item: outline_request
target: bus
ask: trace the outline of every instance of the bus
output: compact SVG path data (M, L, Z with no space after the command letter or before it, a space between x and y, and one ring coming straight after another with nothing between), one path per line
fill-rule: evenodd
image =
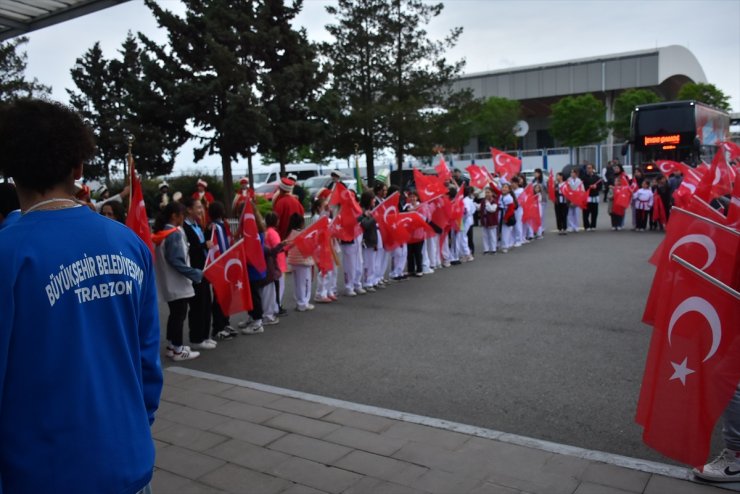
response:
M631 163L634 169L640 168L648 178L660 173L654 163L659 160L670 160L696 166L702 161L709 163L717 152L719 143L729 138L730 114L697 101L673 101L641 105L634 108L631 119L630 139L622 149L623 156L631 148Z

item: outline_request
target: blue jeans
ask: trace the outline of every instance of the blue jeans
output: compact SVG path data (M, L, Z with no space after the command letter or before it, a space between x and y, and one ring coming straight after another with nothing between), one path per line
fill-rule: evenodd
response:
M727 407L723 415L723 435L725 442L727 448L736 451L740 451L740 386L738 386L735 393Z

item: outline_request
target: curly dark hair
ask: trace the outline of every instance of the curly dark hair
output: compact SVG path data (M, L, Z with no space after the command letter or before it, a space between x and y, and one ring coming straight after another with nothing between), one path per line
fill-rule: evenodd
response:
M93 133L76 112L61 103L36 99L19 99L0 106L0 168L5 177L12 177L18 186L43 193L69 179L71 171L94 156L95 146Z

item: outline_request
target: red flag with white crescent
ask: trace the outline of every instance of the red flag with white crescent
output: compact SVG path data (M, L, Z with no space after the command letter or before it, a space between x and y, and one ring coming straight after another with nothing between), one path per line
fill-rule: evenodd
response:
M740 359L736 358L740 350L740 293L718 283L700 270L691 270L689 262L681 265L674 255L667 264L664 275L668 281L662 297L661 309L657 314L644 372L635 421L644 427L642 440L650 447L675 460L698 467L704 465L708 458L713 428L735 393L740 377Z
M447 193L448 189L440 179L439 177L429 175L429 176L422 174L418 169L414 168L413 171L413 175L417 193L421 201L427 201L439 196Z
M450 171L443 157L441 157L439 163L434 167L440 180L444 182L452 180L452 176Z
M503 180L509 181L514 176L520 173L522 163L520 159L509 154L492 147L490 149L494 165L494 169Z
M243 213L241 219L242 239L244 240L244 250L248 264L258 271L263 273L266 269L266 261L264 255L264 249L260 238L253 207L251 201L246 201Z
M405 242L404 238L398 238L398 230L394 227L398 220L400 193L395 191L382 202L372 211L372 215L375 220L381 235L384 249L391 250Z
M479 166L475 165L471 165L466 168L470 176L470 184L475 187L479 189L484 189L489 182L489 177Z
M320 272L325 274L333 269L333 258L329 228L329 221L328 217L324 216L303 231L293 239L293 247L298 249L304 257L311 257L315 262Z
M247 269L247 260L244 239L241 239L214 261L204 268L203 274L210 282L213 287L215 294L224 315L228 316L253 309Z
M154 247L152 238L140 181L135 172L135 163L129 154L130 181L131 187L131 196L128 213L126 220L126 225L146 244L154 259Z

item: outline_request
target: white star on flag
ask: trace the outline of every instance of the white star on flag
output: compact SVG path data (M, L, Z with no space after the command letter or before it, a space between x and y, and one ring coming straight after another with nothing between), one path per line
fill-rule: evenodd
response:
M241 290L243 287L243 283L241 281L237 281L236 284L237 289Z
M674 373L669 380L680 379L684 387L686 383L686 376L695 372L687 367L687 358L684 358L683 363L679 364L672 362L671 363L674 369Z

